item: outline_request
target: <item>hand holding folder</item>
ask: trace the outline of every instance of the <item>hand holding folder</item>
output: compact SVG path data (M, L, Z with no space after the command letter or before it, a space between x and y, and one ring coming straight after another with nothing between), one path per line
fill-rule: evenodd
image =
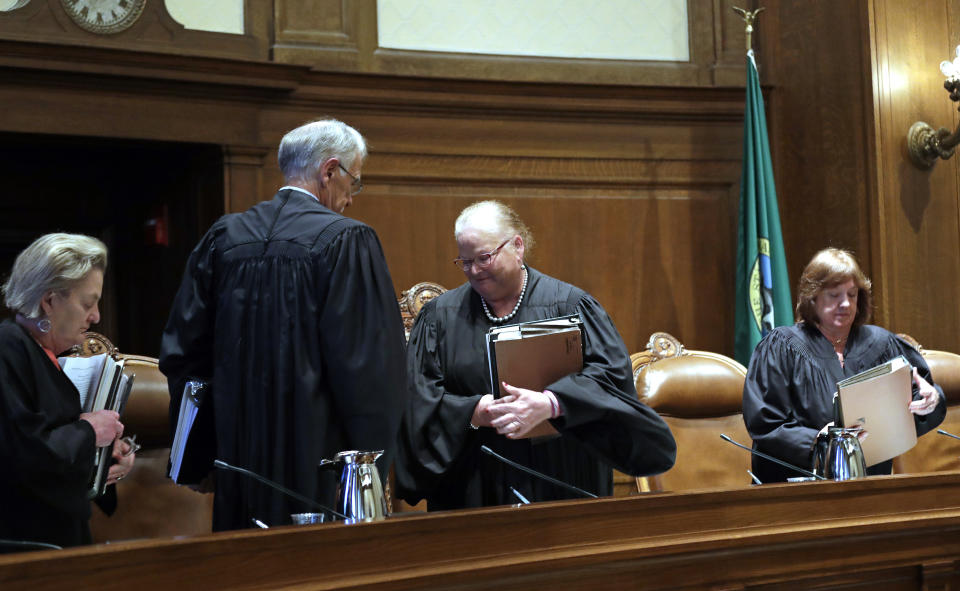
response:
M912 368L902 355L838 383L838 422L841 426L858 425L865 429L870 435L860 443L868 467L895 457L911 449L918 442L913 416L910 411L912 377Z
M580 371L583 365L582 320L576 315L491 328L487 335L487 349L491 388L497 398L507 396L508 392L501 386L504 382L515 387L541 392L551 384L568 375ZM554 436L558 433L546 419L524 436L531 438Z

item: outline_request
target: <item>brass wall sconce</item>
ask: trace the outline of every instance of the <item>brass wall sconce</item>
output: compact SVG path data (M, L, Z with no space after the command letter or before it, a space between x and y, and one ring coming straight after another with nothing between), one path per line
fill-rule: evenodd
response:
M954 154L955 148L960 142L960 125L951 133L949 129L941 127L939 130L935 130L925 122L918 121L911 126L908 132L907 141L908 152L915 165L923 169L930 169L934 164L938 157L945 160L950 158ZM953 61L943 61L940 65L941 72L946 76L944 88L949 91L951 101L960 102L960 45L956 49L956 56Z

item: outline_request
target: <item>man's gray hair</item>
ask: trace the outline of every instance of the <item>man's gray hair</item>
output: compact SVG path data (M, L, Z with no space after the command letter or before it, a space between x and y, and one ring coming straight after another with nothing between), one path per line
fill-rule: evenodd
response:
M77 234L55 233L41 236L17 256L9 278L2 287L6 306L13 311L31 319L41 317L41 302L44 295L50 291L68 291L77 282L85 277L90 270L95 268L105 271L107 263L107 249L103 242L93 237Z
M499 201L493 200L488 200L475 203L465 208L456 219L454 231L455 240L459 240L464 229L469 225L474 228L499 239L506 239L519 234L523 240L526 258L533 247L534 241L532 234L526 225L513 209Z
M361 161L368 155L365 139L357 130L338 120L326 119L305 124L287 133L281 141L278 152L278 162L286 182L307 181L315 177L322 163L333 157L338 158L345 168L351 168L359 157Z

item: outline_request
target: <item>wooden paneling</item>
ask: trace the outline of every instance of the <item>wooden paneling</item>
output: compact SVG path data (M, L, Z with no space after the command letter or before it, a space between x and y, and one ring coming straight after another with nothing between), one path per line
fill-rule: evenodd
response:
M958 115L942 86L939 61L951 58L960 37L960 3L954 0L907 3L890 0L848 2L772 2L760 21L768 56L764 78L774 86L770 103L771 131L790 277L794 283L812 254L825 246L851 248L874 283L875 322L896 332L908 332L929 347L960 351L960 281L960 242L958 161L939 162L932 171L921 171L912 165L905 151L906 132L915 120L924 120L935 126L955 127Z
M865 27L865 3L858 0L849 2L809 2L773 1L757 20L766 51L759 52L759 65L764 78L775 87L768 104L771 140L788 269L794 295L800 272L817 250L830 246L852 249L869 275L872 271L869 213L874 187L871 176L872 114L868 39L861 30Z
M214 205L236 212L272 195L281 182L274 155L279 140L287 130L322 115L336 116L356 126L369 139L371 155L363 171L366 188L349 213L371 224L381 236L397 291L427 279L452 287L464 281L453 265L452 223L460 209L475 200L497 198L514 205L539 239L530 263L546 272L587 289L607 308L631 351L640 350L653 330L668 330L693 347L730 353L732 317L715 312L731 308L743 92L739 89L690 88L686 89L464 81L321 73L301 67L201 58L189 59L99 49L71 50L69 57L46 45L5 42L6 81L0 95L6 116L0 119L0 130L219 144L223 152L222 194L206 196ZM155 314L166 317L164 305Z
M687 3L690 59L686 62L658 62L654 61L548 58L397 50L378 47L376 0L325 0L307 3L297 0L275 0L277 19L273 57L277 62L303 64L326 70L355 71L425 77L605 84L688 86L744 85L743 54L734 48L743 47L743 23L730 7L737 5L749 8L756 4L755 0L692 0Z
M570 501L398 517L379 522L350 525L330 524L223 533L178 540L135 541L104 546L0 556L0 586L41 591L69 588L126 589L337 589L451 589L664 590L725 589L763 590L942 589L960 584L960 473L922 476L878 477L853 481L771 485L735 490L716 490L585 501Z
M921 170L912 164L905 150L906 131L917 120L925 121L936 127L956 127L957 121L956 104L949 100L939 68L940 61L954 58L954 48L960 40L960 28L955 21L960 14L960 3L949 0L931 1L908 7L897 1L874 1L872 28L874 34L877 186L875 222L879 231L874 238L874 262L881 271L881 286L886 324L914 336L928 347L960 351L960 246L960 185L958 179L960 164L956 158L939 162L930 170Z

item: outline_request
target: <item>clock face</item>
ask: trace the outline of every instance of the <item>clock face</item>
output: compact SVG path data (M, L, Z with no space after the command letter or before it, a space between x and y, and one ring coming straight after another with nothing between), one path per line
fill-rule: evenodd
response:
M120 32L132 26L144 9L146 0L61 0L62 6L73 21L83 29L100 34L111 34Z

